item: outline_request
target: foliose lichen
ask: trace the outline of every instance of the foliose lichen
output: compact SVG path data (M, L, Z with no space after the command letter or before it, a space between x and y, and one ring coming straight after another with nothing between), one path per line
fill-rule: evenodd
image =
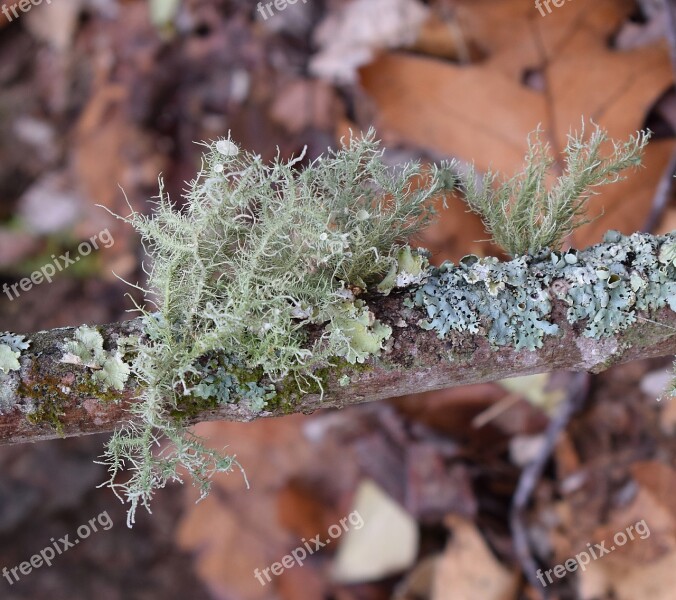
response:
M581 252L571 249L562 253L544 250L535 256L522 256L506 263L492 257L482 258L471 255L463 258L457 266L448 262L431 270L429 278L413 292L413 302L426 311L428 317L419 323L425 329L434 330L442 340L452 331L485 334L492 345L534 350L542 346L545 335L557 335L559 328L551 319L552 299L558 299L568 305L567 318L570 323L585 322L583 335L590 338L601 338L615 335L636 321L639 312L653 313L666 305L676 311L676 238L674 233L660 237L637 233L628 236L612 231L605 235L604 242Z
M27 350L30 346L30 341L27 341L23 335L18 335L4 332L0 334L0 414L9 411L13 408L19 383L19 378L16 372L20 370L21 366L19 361L22 351Z
M12 334L8 332L0 333L0 377L4 374L21 369L18 360L23 350L27 350L30 346L30 342L25 340L25 336Z
M258 380L262 374L251 376L246 370L245 366L237 358L224 356L222 353L217 356L212 357L197 368L191 367L189 372L184 372L182 377L185 387L183 391L183 396L192 396L204 400L212 400L215 406L238 402L242 403L253 412L260 412L269 400L273 399L276 395L275 386L271 384L261 385ZM180 414L181 406L179 406L176 414ZM243 381L241 373L246 373Z
M73 339L66 340L63 346L64 354L60 362L83 366L91 370L93 379L101 384L104 390L111 388L122 391L130 373L129 365L123 361L120 350L106 351L103 346L104 341L102 336L96 329L83 325L76 329Z
M425 280L428 274L429 262L429 254L427 250L422 248L413 249L409 246L405 246L399 250L396 256L396 262L393 263L387 275L377 286L377 291L384 295L388 295L394 288L403 288L420 283Z
M370 356L378 354L386 340L392 335L392 328L378 321L362 300L356 300L352 302L346 302L339 305L326 328L331 345L335 348L335 355L346 359L350 364L363 363Z

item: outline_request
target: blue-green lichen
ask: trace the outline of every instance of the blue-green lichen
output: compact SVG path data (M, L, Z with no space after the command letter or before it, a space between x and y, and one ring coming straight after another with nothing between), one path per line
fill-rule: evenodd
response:
M583 335L590 338L602 338L615 335L636 321L639 312L652 313L666 305L676 311L676 239L673 234L658 237L637 233L626 237L614 231L608 233L602 243L581 252L572 249L565 252L542 251L536 256L523 256L503 263L494 258L464 257L457 266L447 262L431 270L428 280L414 291L414 303L426 311L428 317L420 322L421 327L435 331L443 340L451 331L477 333L484 332L493 347L504 346L533 350L542 346L545 336L559 334L559 328L551 319L552 301L557 298L568 306L566 317L570 324L584 322Z
M264 409L268 401L272 400L276 394L274 384L263 385L257 379L262 376L262 371L252 374L235 358L222 355L213 357L198 368L191 368L190 373L191 377L183 377L184 381L196 381L192 387L188 382L183 391L183 396L193 397L193 405L195 397L207 401L212 401L215 407L236 402L240 402L253 412L259 412ZM180 414L182 408L179 404L176 414Z

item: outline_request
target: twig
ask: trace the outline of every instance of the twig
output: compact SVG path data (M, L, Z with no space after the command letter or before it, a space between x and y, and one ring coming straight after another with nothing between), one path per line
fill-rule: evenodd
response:
M662 217L670 199L674 176L676 173L676 149L672 154L668 164L660 180L653 199L651 210L643 227L643 231L648 232L653 232L658 225ZM666 19L665 37L668 44L671 63L673 71L676 77L676 8L674 0L661 0L661 2Z
M536 591L541 590L540 596L543 600L547 600L548 596L547 592L542 586L536 576L538 567L531 551L525 522L526 512L533 494L545 468L552 455L561 432L565 430L573 417L584 405L589 393L591 377L588 373L579 373L574 376L571 386L571 390L562 403L558 412L551 420L546 431L544 444L539 455L522 471L513 499L510 514L510 525L516 554L526 579Z

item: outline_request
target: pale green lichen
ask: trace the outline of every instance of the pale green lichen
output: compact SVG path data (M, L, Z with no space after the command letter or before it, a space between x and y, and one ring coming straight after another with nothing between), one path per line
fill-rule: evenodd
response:
M16 400L16 393L19 386L19 378L16 372L20 370L21 366L19 360L21 353L30 348L30 341L26 339L24 335L19 335L6 332L0 334L0 415L10 410L14 407Z
M337 359L359 364L380 351L391 333L356 296L379 283L392 267L396 270L394 285L421 277L421 259L401 251L409 238L427 224L433 212L429 200L454 186L448 165L423 171L417 163L394 170L386 167L372 131L364 137L351 139L340 149L299 169L301 158L264 164L259 156L242 152L229 138L208 144L201 172L190 185L184 210L178 211L161 189L154 214L149 217L134 211L125 219L139 231L152 262L149 266L148 299L158 310L153 314L143 309L146 335L134 349L133 374L146 391L134 408L133 422L110 439L105 456L111 475L111 485L131 502L130 522L139 503L147 507L154 490L177 478L181 464L206 494L212 472L231 469L236 463L206 449L201 442L189 434L176 417L204 403L211 409L226 403L240 403L257 412L276 399L271 388L240 374L257 374L258 379L294 385L296 392L322 391L323 379L318 373ZM114 482L124 463L132 469L132 476L124 485ZM152 446L162 439L170 441L161 454L153 454ZM321 335L309 338L309 326L324 326Z
M408 246L400 249L396 257L396 263L393 263L387 275L377 286L377 291L387 296L394 288L403 288L420 283L426 278L429 265L429 254L424 248L413 249Z
M103 337L96 329L83 325L77 328L72 339L65 340L63 347L64 353L61 362L82 366L91 370L93 379L101 384L104 390L110 389L123 390L130 373L130 367L122 358L120 350L112 351L106 351L103 346L104 342Z
M0 373L8 373L20 369L20 364L18 360L20 353L13 351L9 345L4 344L0 344Z
M345 374L338 379L339 386L343 387L348 386L351 382L351 377Z
M549 145L542 140L539 129L530 136L523 171L493 187L500 174L488 171L479 185L474 167L463 180L466 193L466 200L471 210L480 214L494 241L512 256L532 255L547 247L557 250L570 232L588 221L585 217L587 202L598 186L619 181L622 171L640 166L641 156L650 136L650 132L639 132L624 142L613 142L613 153L605 158L601 152L608 139L607 133L597 126L586 141L583 120L581 132L569 134L567 146L564 150L565 168L550 190L546 185L554 161L550 154Z
M0 333L0 375L19 370L21 365L18 360L22 351L30 348L30 342L25 340L25 336L12 334L8 332Z
M337 306L326 328L329 343L334 349L334 355L346 359L350 364L363 363L370 356L379 354L386 340L392 335L392 328L379 322L374 315L362 301L357 300L353 302L346 302Z
M524 348L531 350L541 347L545 336L558 334L558 326L551 321L552 300L556 298L568 304L567 318L570 323L584 322L583 335L590 338L602 338L615 335L636 321L639 312L653 313L666 305L676 311L676 268L671 260L664 265L662 248L672 246L676 241L675 233L660 237L637 233L626 237L616 232L610 232L603 243L581 252L570 250L565 253L544 251L536 256L523 256L507 262L501 262L494 258L465 257L457 267L449 262L432 271L427 281L414 292L414 303L426 310L427 318L420 323L423 328L435 330L442 340L451 332L485 333L493 347L512 345L518 350Z

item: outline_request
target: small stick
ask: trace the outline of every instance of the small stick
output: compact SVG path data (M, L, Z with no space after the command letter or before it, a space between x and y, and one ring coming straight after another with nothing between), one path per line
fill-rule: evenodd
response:
M540 453L522 472L514 494L510 514L510 527L514 543L514 548L522 570L527 580L536 592L540 591L540 597L545 600L549 597L547 592L536 577L538 567L531 550L525 520L527 508L543 472L553 453L560 433L566 429L572 418L584 405L590 389L591 376L586 373L578 373L573 378L571 385L571 390L562 403L558 412L551 420L547 428L545 436L545 442Z

